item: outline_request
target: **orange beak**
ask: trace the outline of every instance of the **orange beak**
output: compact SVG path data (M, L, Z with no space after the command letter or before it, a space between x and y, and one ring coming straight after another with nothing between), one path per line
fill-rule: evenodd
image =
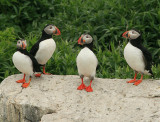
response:
M128 32L130 31L127 31L125 32L121 35L125 38L128 38L130 36Z
M61 35L61 34L60 30L56 27L56 30L55 35ZM53 33L54 33L54 32L53 31Z
M78 44L83 45L85 42L85 40L82 40L82 35L78 40Z
M23 41L22 43L22 48L25 49L26 47L25 43Z

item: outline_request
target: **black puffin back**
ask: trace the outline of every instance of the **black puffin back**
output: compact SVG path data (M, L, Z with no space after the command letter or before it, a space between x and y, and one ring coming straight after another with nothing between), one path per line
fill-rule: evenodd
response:
M40 70L40 66L37 61L34 57L34 56L29 53L26 49L18 49L16 50L24 54L25 56L26 54L29 58L30 56L30 58L32 61L33 68L33 72L41 72L42 74L41 68Z
M39 44L40 42L39 41L33 45L30 51L30 53L31 55L35 56L39 48Z
M85 47L89 47L88 48L93 51L93 45L94 47L93 42L93 40L91 43L87 44L85 44Z
M152 56L150 52L144 47L143 46L141 40L141 35L136 39L131 39L130 42L131 44L141 50L143 54L143 57L145 65L145 70L148 70L149 72L149 74L150 72L153 77L153 73L151 69L152 65Z
M30 54L34 56L35 56L39 48L39 46L40 42L44 41L44 40L52 38L52 35L48 35L44 30L43 28L41 39L40 37L40 41L39 39L32 47L30 51ZM49 25L44 26L47 27Z

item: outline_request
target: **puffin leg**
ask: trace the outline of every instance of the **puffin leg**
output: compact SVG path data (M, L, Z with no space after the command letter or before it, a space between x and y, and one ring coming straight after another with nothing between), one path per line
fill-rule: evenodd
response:
M127 83L132 83L136 82L137 72L135 72L135 75L133 80L127 81Z
M81 85L76 89L78 90L82 90L86 88L85 84L83 82L83 76L81 76L81 81L82 81Z
M46 75L51 75L51 73L46 73L45 70L45 64L43 67L43 73Z
M143 75L141 73L141 79L136 81L136 82L133 84L137 86L138 85L142 82L143 78Z
M88 87L87 86L85 90L88 92L93 92L93 90L91 86L92 81L91 79L90 84Z
M23 79L18 80L15 82L20 83L25 83L25 75L26 77L25 73Z
M35 74L34 73L35 77L40 77L42 75L40 74Z
M30 75L29 82L27 83L23 83L22 86L23 88L27 88L29 85L31 81L31 77Z

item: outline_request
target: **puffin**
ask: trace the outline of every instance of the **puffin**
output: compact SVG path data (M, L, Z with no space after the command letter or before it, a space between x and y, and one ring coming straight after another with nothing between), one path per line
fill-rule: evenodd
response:
M45 26L42 32L42 36L41 37L32 47L30 51L30 54L34 56L39 64L42 66L43 66L43 74L48 75L50 75L50 73L46 73L45 70L45 66L47 62L52 56L56 48L56 44L54 40L52 39L52 35L60 35L61 33L59 29L54 25L50 24L49 24ZM37 74L34 76L39 77L41 76L41 74Z
M79 44L83 47L84 47L79 53L76 59L76 61L78 72L82 82L80 86L76 89L78 90L82 90L84 89L88 92L93 92L93 90L91 86L92 82L94 79L96 73L96 69L98 64L98 61L96 56L93 52L92 50L93 44L93 38L88 34L82 34L80 38L78 40L78 44ZM84 75L85 77L89 77L90 81L90 84L87 88L83 82Z
M152 69L151 71L152 63L152 56L150 52L144 47L143 47L142 43L141 34L138 30L132 29L131 30L124 32L122 36L125 38L129 39L129 41L127 45L125 46L124 51L124 57L129 66L135 71L135 75L133 80L127 81L127 83L135 83L132 85L138 85L142 82L143 78L143 76L144 74L153 76ZM141 79L137 80L136 79L138 73L142 74L141 75Z
M15 82L20 83L22 83L22 87L25 88L27 88L29 85L31 81L32 74L36 72L42 73L41 68L40 70L40 66L35 58L26 50L26 46L27 46L26 40L22 39L20 40L18 40L17 43L17 51L13 54L12 59L14 65L20 72L24 73L24 75L23 79L18 80ZM29 81L27 84L25 79L26 75L27 75L31 76L29 77Z

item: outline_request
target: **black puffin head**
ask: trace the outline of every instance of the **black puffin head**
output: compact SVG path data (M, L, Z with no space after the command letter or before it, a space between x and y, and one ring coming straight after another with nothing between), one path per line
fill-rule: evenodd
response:
M93 38L88 34L82 34L80 38L78 40L78 44L83 45L88 45L92 44L93 40Z
M128 38L130 40L136 40L140 38L141 38L141 34L138 30L132 29L131 30L124 32L122 36L125 38Z
M45 26L42 32L42 34L51 35L60 35L61 33L59 29L55 26L51 24L49 24Z
M27 40L22 39L20 40L18 40L17 43L17 48L20 49L26 49L27 44L26 41Z

